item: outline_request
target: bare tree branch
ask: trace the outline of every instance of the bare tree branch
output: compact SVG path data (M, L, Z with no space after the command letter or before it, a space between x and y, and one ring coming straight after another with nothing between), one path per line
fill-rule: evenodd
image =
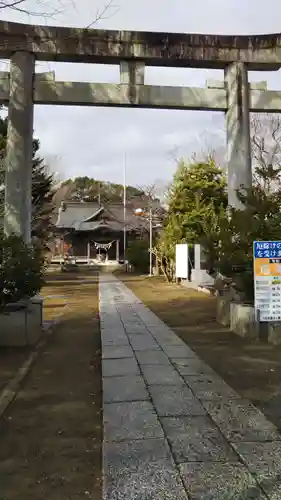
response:
M57 0L59 5L57 8L53 7L50 7L50 3L46 1L40 0L36 0L36 4L38 5L38 11L32 10L28 8L28 0L0 0L0 11L6 9L7 9L31 16L37 17L41 17L52 18L64 12L66 5L61 0Z
M73 8L78 11L75 0L70 0L66 2L63 0L56 0L58 5L57 7L50 7L50 1L46 0L35 0L39 10L31 10L28 6L30 0L0 0L0 12L7 9L31 16L38 17L54 18L56 16L62 14L70 4ZM118 7L113 2L113 0L108 0L102 7L97 9L96 14L94 20L85 27L85 29L89 29L100 20L108 19L118 11Z
M88 25L87 25L85 29L89 29L90 28L99 21L102 20L107 19L111 17L116 14L119 9L119 7L114 4L113 0L109 0L101 9L97 9L95 19ZM111 10L111 15L110 13Z
M150 210L152 216L152 220L155 227L160 226L162 223L166 214L165 208L161 202L161 197L163 197L163 186L159 187L159 181L157 184L156 180L154 183L146 185L147 186L138 187L139 190L143 191L143 206L138 207L144 211L139 215L148 221Z
M191 155L190 160L193 162L207 162L211 160L215 161L221 168L225 170L227 169L226 160L226 149L225 144L221 141L219 137L215 136L212 133L209 138L206 133L202 133L200 139L200 146L198 150ZM178 165L182 161L186 155L180 154L180 150L179 146L174 146L168 153L169 159Z
M251 147L253 174L253 183L260 186L266 191L271 191L280 188L281 184L281 114L251 114ZM205 161L212 159L223 168L227 169L226 160L226 149L223 143L218 144L216 147L212 147L212 135L208 138L202 136L202 141L203 147L196 153L192 155L191 160L196 162ZM174 147L169 153L169 158L178 165L181 159L178 147Z
M15 9L15 10L20 7L18 6L22 4L26 1L24 0L1 0L0 3L0 9L8 8Z
M180 155L180 150L179 146L175 146L169 151L168 152L168 159L177 164L181 161L182 157L181 153Z
M280 186L281 182L281 115L275 114L253 114L251 117L251 141L252 151L253 177L254 183L261 186L266 191L271 191Z

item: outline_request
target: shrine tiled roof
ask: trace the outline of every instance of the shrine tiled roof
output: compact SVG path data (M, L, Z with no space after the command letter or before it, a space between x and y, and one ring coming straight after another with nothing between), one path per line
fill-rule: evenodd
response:
M122 231L124 226L124 209L122 204L116 204L100 205L95 202L63 202L59 211L57 220L55 225L59 229L71 229L77 231L96 231L102 228L118 232ZM133 208L128 205L126 212L126 220L127 230L135 231L144 230L148 230L149 226L148 219L135 215Z

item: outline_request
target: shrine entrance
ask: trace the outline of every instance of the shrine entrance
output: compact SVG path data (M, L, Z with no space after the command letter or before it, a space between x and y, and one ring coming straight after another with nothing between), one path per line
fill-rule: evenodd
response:
M93 241L95 242L90 243L90 245L94 250L95 254L94 259L95 260L100 264L106 264L109 262L116 261L114 262L119 262L119 240L114 240L106 243ZM94 251L90 250L90 254L92 255Z

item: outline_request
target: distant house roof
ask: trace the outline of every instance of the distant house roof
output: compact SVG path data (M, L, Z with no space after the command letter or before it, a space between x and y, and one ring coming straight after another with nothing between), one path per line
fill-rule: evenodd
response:
M77 231L95 231L102 228L109 228L107 230L119 232L123 230L124 226L124 209L122 204L110 204L105 206L94 202L63 202L59 210L57 220L55 225L59 229L71 229ZM126 211L126 226L129 231L138 231L142 229L148 230L149 226L149 222L145 219L136 215L132 209L129 206Z

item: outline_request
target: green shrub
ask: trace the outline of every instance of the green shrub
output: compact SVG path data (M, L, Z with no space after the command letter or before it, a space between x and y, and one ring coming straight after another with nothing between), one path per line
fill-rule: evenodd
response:
M128 260L133 266L136 270L143 272L148 272L149 268L149 243L148 239L136 239L138 240L133 240L129 242L127 250L127 256Z
M0 237L0 310L2 310L7 304L32 297L39 292L44 282L44 261L40 249L34 246L28 246L24 244L21 238L15 236L7 237Z
M220 243L218 255L218 267L221 273L226 276L233 279L237 290L242 293L247 301L254 301L253 256L253 241L261 241L280 240L281 236L281 214L280 210L281 196L281 188L272 192L268 192L259 186L253 186L252 188L246 189L238 194L244 206L244 210L239 210L233 208L229 209L229 217L221 220L220 233Z

